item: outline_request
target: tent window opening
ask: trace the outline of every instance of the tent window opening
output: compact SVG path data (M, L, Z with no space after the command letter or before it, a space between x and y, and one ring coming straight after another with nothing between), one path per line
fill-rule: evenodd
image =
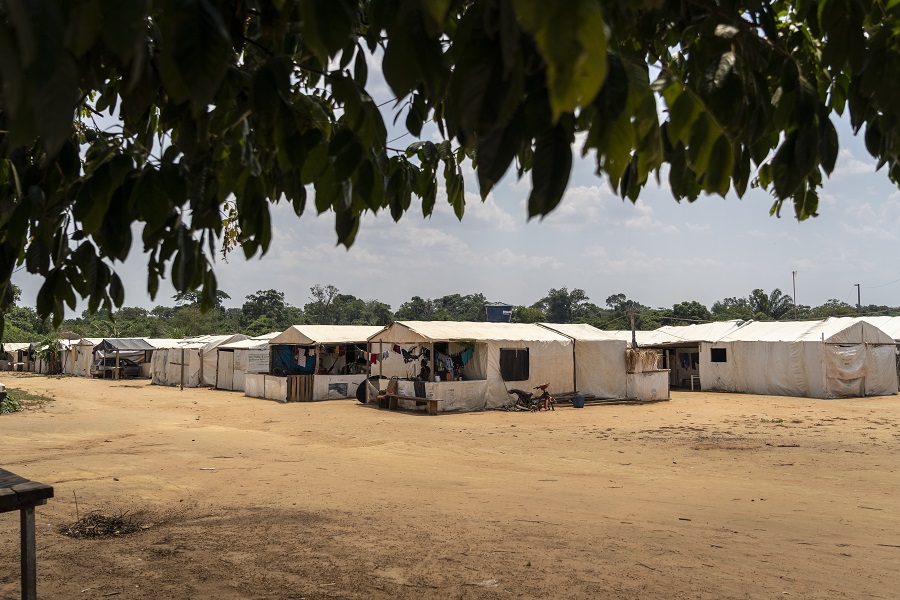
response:
M717 363L723 363L727 362L727 348L710 348L710 358L711 362Z
M529 379L529 349L500 349L500 369L501 375L504 381L524 381Z

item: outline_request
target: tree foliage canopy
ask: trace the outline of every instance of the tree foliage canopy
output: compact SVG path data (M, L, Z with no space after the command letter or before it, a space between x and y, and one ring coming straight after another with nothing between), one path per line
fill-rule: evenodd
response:
M10 276L18 264L44 277L36 312L59 323L78 295L88 298L90 311L122 305L125 290L113 267L131 253L133 223L142 226L140 245L148 257L148 291L155 296L161 277L170 276L177 291L200 289L203 308L217 304L212 259L220 248L240 247L248 258L266 251L271 241L270 202L289 201L298 215L307 210L309 185L314 189L314 210L333 214L339 243L352 244L363 213L387 210L397 220L420 198L423 215L431 215L441 186L459 219L466 210L461 162L471 161L483 198L510 168L531 179L528 216L545 216L559 204L569 181L575 136L583 135L583 153L595 156L597 171L620 196L634 201L651 178L667 176L674 198L693 200L703 193L743 195L750 185L772 192L774 214L788 201L799 220L816 214L821 182L834 168L839 146L833 118L846 113L855 131L864 131L867 148L894 181L900 180L900 43L900 4L895 0L680 0L479 0L0 0L0 308L11 306ZM384 117L367 90L369 56L381 61L384 76L395 97L392 111L412 136L419 137L426 122L438 127L443 142L417 141L405 148L389 147ZM118 126L102 130L95 120L99 113L114 115Z

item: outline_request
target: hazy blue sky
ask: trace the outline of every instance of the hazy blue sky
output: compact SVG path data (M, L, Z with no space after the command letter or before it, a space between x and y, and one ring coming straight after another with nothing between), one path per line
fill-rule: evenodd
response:
M816 306L832 298L856 304L856 283L861 284L862 304L900 305L900 267L895 266L900 195L883 170L877 173L860 137L854 137L845 121L838 124L841 149L837 169L820 194L819 217L800 223L793 218L792 206L786 205L781 219L768 216L772 198L761 190L749 190L743 199L702 197L692 204L674 202L666 183L646 189L637 205L614 196L605 180L594 175L594 154L576 162L566 196L555 212L541 221L527 221L525 207L530 185L529 176L518 182L510 172L483 204L472 173L466 175L466 215L459 223L441 195L434 216L423 220L418 201L398 224L387 214L365 215L355 244L349 251L337 246L332 212L317 217L311 200L303 217L298 219L287 204L273 206L274 241L266 257L245 261L239 250L225 262L218 256L216 271L220 288L232 297L227 306L241 306L246 295L270 287L285 292L287 302L300 307L309 300L309 287L317 283L335 285L344 293L388 303L395 310L413 295L434 298L453 293L483 293L490 300L530 306L552 288L583 288L593 302L602 306L607 297L618 292L651 307L667 307L689 299L708 305L728 296L745 296L754 288L792 293L792 271L797 270L797 303ZM126 287L126 306L172 305L173 288L165 281L155 302L146 293L146 261L137 235L126 265L117 269ZM21 270L12 279L23 288L23 303L33 303L42 281ZM393 97L383 82L369 87L377 103ZM409 135L390 145L403 147L414 141Z

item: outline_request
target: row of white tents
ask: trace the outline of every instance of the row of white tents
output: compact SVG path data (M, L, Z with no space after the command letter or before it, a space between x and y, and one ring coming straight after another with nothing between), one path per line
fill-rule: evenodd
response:
M670 386L700 385L703 390L831 398L896 394L898 390L897 346L900 342L900 318L833 318L821 321L789 322L729 321L641 331L606 331L582 324L530 324L398 321L388 326L299 325L253 339L242 335L204 336L180 340L87 338L61 341L61 363L65 374L89 376L91 363L99 356L118 356L136 361L154 384L242 391L248 396L284 401L299 401L353 398L364 380L399 378L398 394L438 399L440 410L477 410L497 407L510 402L509 388L526 389L549 383L551 392L584 394L602 398L667 399ZM466 361L447 365L445 379L415 382L423 356L433 368L464 355ZM640 366L626 358L633 337L639 348L657 350L659 363ZM3 347L9 358L22 357L22 348L8 344ZM32 370L43 372L37 362Z

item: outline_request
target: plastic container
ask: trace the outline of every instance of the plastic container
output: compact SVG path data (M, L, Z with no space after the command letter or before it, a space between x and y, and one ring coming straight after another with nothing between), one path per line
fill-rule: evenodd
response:
M572 404L573 408L584 408L585 402L585 398L580 395L575 395L572 400Z

